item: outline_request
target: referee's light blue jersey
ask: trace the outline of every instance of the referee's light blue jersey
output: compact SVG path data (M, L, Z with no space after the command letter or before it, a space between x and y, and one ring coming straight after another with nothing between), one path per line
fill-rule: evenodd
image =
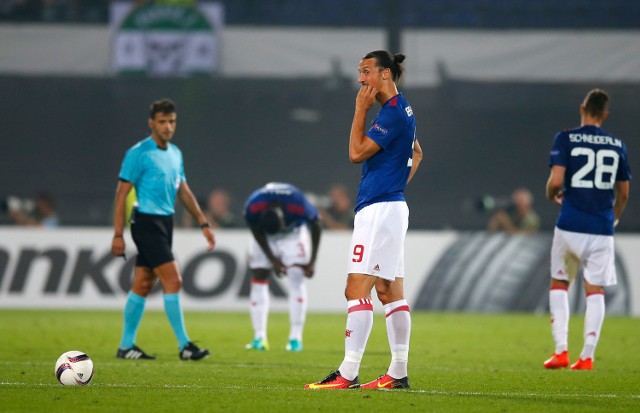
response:
M152 138L148 137L132 147L126 152L119 175L120 179L132 183L135 187L138 203L138 210L143 213L168 216L175 213L174 207L176 195L181 183L186 181L182 154L178 147L169 143L167 149L160 149Z

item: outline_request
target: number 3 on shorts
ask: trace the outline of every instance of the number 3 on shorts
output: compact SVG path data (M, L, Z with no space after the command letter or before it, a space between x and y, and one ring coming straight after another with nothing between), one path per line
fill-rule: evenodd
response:
M353 262L362 262L363 258L364 248L364 246L359 244L354 246L353 255L355 256L352 259Z

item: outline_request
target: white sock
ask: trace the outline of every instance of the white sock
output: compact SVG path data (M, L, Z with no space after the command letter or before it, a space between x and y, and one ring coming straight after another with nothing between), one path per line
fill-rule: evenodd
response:
M345 338L345 356L343 361L339 368L342 377L348 380L353 380L358 376L360 364L365 350L367 341L371 331L373 323L373 307L370 299L360 299L358 300L351 300L347 302L348 310Z
M294 339L302 341L302 335L307 313L307 291L305 281L304 270L299 267L296 266L288 268L287 273L289 284L289 311L290 327L289 340Z
M580 358L584 360L589 358L593 359L595 351L599 338L605 315L605 299L604 294L598 293L591 294L586 297L586 307L584 323L584 346Z
M568 291L565 289L551 289L549 293L550 310L551 318L551 326L552 334L555 344L555 353L560 354L568 349L568 329L570 312L569 308Z
M268 280L263 280L251 279L250 302L250 311L252 324L254 332L254 339L262 339L267 340L267 321L270 301Z
M392 357L390 365L387 371L388 375L396 379L407 377L407 370L409 347L411 328L411 319L410 310L406 300L404 299L384 305L386 317L387 334Z

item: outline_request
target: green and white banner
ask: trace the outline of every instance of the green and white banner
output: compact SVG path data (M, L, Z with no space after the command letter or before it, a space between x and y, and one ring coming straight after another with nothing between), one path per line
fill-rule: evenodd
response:
M215 73L220 65L219 58L220 40L223 23L223 6L218 3L204 3L194 6L153 2L143 6L135 7L129 2L113 2L111 8L111 23L113 39L112 46L112 69L115 74L134 74L158 77L209 75Z

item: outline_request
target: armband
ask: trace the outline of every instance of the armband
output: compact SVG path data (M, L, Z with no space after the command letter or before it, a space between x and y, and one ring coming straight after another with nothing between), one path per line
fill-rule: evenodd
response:
M201 229L207 228L210 228L211 226L208 222L206 222L202 224L200 226Z

